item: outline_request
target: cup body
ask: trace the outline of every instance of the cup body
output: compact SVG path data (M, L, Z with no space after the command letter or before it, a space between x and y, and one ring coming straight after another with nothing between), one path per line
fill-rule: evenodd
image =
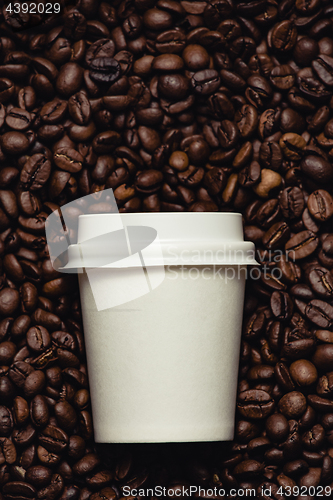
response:
M147 213L141 214L112 214L80 215L78 222L78 242L68 248L68 263L63 269L67 272L73 270L79 271L79 281L95 436L96 442L106 443L181 442L233 440L234 422L246 265L255 264L253 243L243 241L242 219L240 214L222 213Z
M97 311L87 273L79 274L79 281L95 437L96 442L110 443L175 442L233 440L237 382L246 266L191 265L187 266L168 266L165 270L165 277L161 285L147 294L129 302L103 311ZM136 269L122 269L124 280L129 279ZM105 269L106 276L112 277L113 269Z

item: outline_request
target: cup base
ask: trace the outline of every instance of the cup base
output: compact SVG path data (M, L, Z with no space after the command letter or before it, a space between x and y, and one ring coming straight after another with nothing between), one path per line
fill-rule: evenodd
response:
M175 428L169 429L166 434L165 428L160 428L152 429L151 427L147 428L117 428L113 427L112 430L109 426L104 428L100 426L97 433L95 429L95 442L100 444L105 443L116 443L120 444L131 443L164 443L195 442L208 442L231 441L234 437L234 425L220 425L215 430L211 428L201 429L188 427L179 429Z

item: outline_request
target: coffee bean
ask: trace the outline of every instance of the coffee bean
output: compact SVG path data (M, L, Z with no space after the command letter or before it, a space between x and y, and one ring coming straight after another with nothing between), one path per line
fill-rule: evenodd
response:
M322 267L318 266L310 270L308 274L308 279L312 289L320 296L324 298L330 298L333 293L333 281L331 273L326 269Z
M253 419L259 419L266 418L274 409L274 402L268 393L262 390L250 390L240 393L237 406L239 412L243 417Z
M10 411L7 407L3 406L0 406L0 435L3 436L8 436L11 434L13 427L13 419L12 415Z
M302 151L306 144L306 142L303 137L297 134L291 133L287 133L282 136L279 142L282 151L285 157L291 160L300 160L302 156Z
M293 379L297 386L307 386L312 384L316 382L318 377L317 371L314 365L309 361L305 359L301 359L294 362L290 365L290 373Z
M37 394L32 400L30 404L30 409L31 417L33 424L37 427L44 427L48 423L49 417L49 411L47 403L44 396Z
M8 114L7 114L5 119L6 123L11 129L18 130L25 130L29 128L31 121L31 116L29 112L20 108L12 108Z
M323 301L315 299L309 302L306 307L305 312L307 318L312 322L318 326L322 328L326 328L331 326L333 319L333 307L329 304Z
M63 170L73 173L79 172L82 168L83 158L76 150L68 148L62 148L57 150L54 154L54 161L57 166Z
M193 76L191 80L191 84L195 92L201 95L207 95L212 94L217 91L220 85L220 79L217 71L208 69L207 70L203 70L196 72Z
M1 146L5 153L17 155L26 152L29 147L29 141L27 137L23 133L15 131L16 132L7 132L2 135L1 142Z
M285 292L274 291L271 297L270 303L273 314L277 319L287 321L291 317L293 310L293 305L289 295Z
M320 221L324 221L330 218L333 214L333 199L331 195L325 190L320 189L320 190L315 191L309 196L307 204L310 213L316 220Z
M273 190L281 185L282 179L280 175L276 172L272 170L268 169L261 169L261 177L260 182L255 185L254 190L259 197L263 198L267 198L272 190Z
M63 451L66 447L68 443L68 438L67 434L58 427L52 425L48 425L41 431L38 437L39 443L49 451L53 453L58 453Z
M93 453L88 453L90 454L87 454L73 466L73 470L77 475L81 476L91 472L99 465L100 461L100 460L97 455Z
M328 86L333 86L333 58L329 56L324 54L320 54L318 58L312 61L312 67L318 77L322 82Z
M279 443L285 441L289 433L289 428L287 419L281 414L275 413L267 418L265 425L266 427L266 432L270 439L274 442Z
M84 125L88 124L91 116L91 109L89 101L86 95L81 91L76 94L70 97L68 104L68 109L71 116L74 121L79 125Z
M136 488L145 483L153 457L137 466L138 455L105 457L103 449L94 449L90 402L76 281L53 270L45 237L46 215L74 200L112 187L119 211L235 211L243 214L245 239L254 242L261 270L249 276L245 302L242 350L240 359L238 412L235 437L220 463L201 445L192 449L187 479L180 471L172 488L194 479L204 484L212 476L226 488L256 488L267 487L275 497L279 488L332 484L333 477L330 447L333 443L331 353L333 241L331 234L333 123L331 117L333 44L331 38L333 8L327 3L284 0L275 6L262 0L232 5L224 0L176 3L169 0L110 3L81 0L76 7L63 13L62 26L48 24L43 32L12 32L14 18L4 15L4 25L10 24L12 34L1 37L0 124L2 128L0 186L0 314L0 399L0 484L11 485L5 498L115 499L126 483ZM163 476L173 477L174 453L168 453L158 482L168 483ZM111 204L96 201L90 212L110 211ZM303 414L299 410L307 396ZM30 485L16 488L16 482Z
M40 465L36 465L29 467L27 471L26 472L26 477L25 475L26 480L34 486L38 488L40 488L46 486L51 481L52 473L51 469L47 467Z
M56 82L56 87L60 94L66 97L69 97L74 94L80 90L83 74L83 70L77 63L73 62L68 62L62 66L59 72Z
M306 409L306 399L304 395L300 392L292 391L283 396L280 400L278 405L279 409L283 415L287 418L299 418L303 414Z
M294 236L285 244L285 248L288 254L288 255L292 256L292 259L297 260L307 257L313 253L316 249L318 245L318 239L316 235L310 231L302 231Z
M77 423L77 418L76 413L74 409L67 401L63 401L56 404L54 410L57 420L63 429L67 431L73 430Z

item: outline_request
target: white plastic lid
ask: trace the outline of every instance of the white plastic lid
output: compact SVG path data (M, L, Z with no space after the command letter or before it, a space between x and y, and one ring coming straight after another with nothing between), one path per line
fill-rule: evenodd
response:
M255 248L253 242L245 242L243 237L242 218L240 213L208 212L155 212L151 213L130 213L122 214L116 213L79 215L77 244L68 246L68 263L58 270L65 272L81 272L83 268L94 268L98 267L117 268L137 267L141 266L180 265L257 265L255 258Z

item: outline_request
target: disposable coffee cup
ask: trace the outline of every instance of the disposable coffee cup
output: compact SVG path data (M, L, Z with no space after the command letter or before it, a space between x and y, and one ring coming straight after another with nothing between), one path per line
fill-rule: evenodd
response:
M253 243L243 241L242 215L234 213L204 213L191 213L92 214L79 216L78 224L78 243L69 247L69 261L63 270L79 269L79 282L95 438L96 443L129 443L223 441L233 439L239 357L245 282L247 265L256 265Z

